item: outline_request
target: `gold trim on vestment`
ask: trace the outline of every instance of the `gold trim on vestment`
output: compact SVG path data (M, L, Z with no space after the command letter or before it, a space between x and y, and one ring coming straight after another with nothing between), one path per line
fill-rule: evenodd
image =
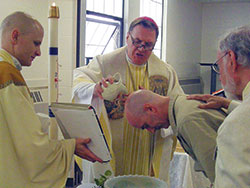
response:
M20 75L20 71L15 68L17 67L15 67L9 63L4 61L0 62L0 89L4 88L13 83L17 86L25 86L26 84L26 83L23 78L21 74Z
M167 96L168 88L168 79L163 76L159 75L152 75L154 76L150 76L149 81L149 87L150 87L149 89L153 92L163 96Z

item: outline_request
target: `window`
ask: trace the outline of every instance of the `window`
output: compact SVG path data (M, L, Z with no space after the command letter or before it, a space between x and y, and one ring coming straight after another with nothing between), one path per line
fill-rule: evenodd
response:
M122 18L123 10L123 0L87 0L87 7L86 9L90 11L96 12L108 15L112 15L113 16Z
M162 32L162 24L163 0L140 0L140 16L146 16L150 17L155 20L159 28L159 34L156 45L155 46L154 51L155 55L156 55L160 58L161 58L161 54L162 36L161 38Z
M79 61L85 62L83 64L87 65L94 56L104 54L112 51L117 48L121 47L123 44L123 8L124 0L78 0L78 7L84 7L82 11L78 9L78 20L80 20L80 23L78 23L77 58L77 68L80 64ZM80 36L83 35L82 38L85 37L83 42ZM85 60L81 58L85 56ZM86 12L86 17L84 15Z
M88 64L89 60L93 57L97 55L107 53L112 51L117 48L121 47L123 42L122 39L122 18L112 16L94 12L87 10L86 21L86 37L85 42L86 40L85 50L86 64Z

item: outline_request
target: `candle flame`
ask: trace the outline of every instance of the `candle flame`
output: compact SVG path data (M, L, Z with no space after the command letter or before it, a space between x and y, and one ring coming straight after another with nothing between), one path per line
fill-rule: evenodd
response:
M55 2L53 2L51 6L49 8L49 14L48 18L57 18L58 20L59 16L59 10L58 5L57 7Z

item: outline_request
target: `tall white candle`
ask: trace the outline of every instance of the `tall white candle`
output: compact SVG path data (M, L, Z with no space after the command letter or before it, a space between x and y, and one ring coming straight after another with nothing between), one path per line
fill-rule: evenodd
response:
M52 102L57 102L58 100L58 49L58 26L59 12L59 8L53 2L52 7L51 5L49 9L48 26L48 39L49 51L49 55L48 62L49 60L48 67L49 71L48 78L49 83L48 86L48 102L49 106ZM50 109L49 110L49 115L51 120L50 129L50 138L53 139L57 139L58 137L58 129L57 124L55 118Z

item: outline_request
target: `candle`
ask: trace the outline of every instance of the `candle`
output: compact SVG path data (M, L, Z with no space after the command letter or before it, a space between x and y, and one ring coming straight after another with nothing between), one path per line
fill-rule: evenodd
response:
M49 47L48 70L49 68L48 75L48 82L49 80L48 87L48 103L50 106L52 102L58 102L58 26L59 12L59 8L53 2L52 7L51 5L49 9L48 26L48 43ZM50 127L50 138L53 139L57 139L58 137L58 128L56 120L53 114L49 108L49 114L51 122Z

